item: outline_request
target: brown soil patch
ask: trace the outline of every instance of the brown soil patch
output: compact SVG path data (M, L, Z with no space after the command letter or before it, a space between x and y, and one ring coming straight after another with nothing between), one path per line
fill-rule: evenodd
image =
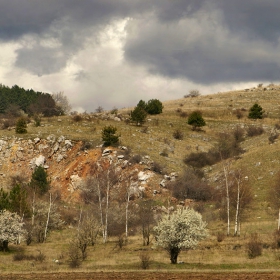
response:
M35 274L37 273L29 274L8 274L0 275L1 280L36 279L45 280L53 279L66 280L92 280L90 279L99 280L115 279L122 280L155 280L159 279L170 280L194 279L196 280L200 279L219 280L244 280L242 279L251 280L271 280L280 279L280 272L212 272L145 272L89 272L85 273L81 272L65 272L63 273L53 273Z

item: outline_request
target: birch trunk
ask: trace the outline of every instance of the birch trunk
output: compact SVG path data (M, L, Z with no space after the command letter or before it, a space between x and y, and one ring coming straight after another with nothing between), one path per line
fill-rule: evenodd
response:
M228 173L229 166L226 169L226 165L224 163L223 168L225 178L226 190L226 195L227 211L227 234L229 237L230 231L230 205L229 190ZM229 163L227 164L229 165Z
M128 210L130 198L130 193L128 189L127 194L126 208L125 219L125 233L127 239L128 236Z
M44 241L45 243L46 239L48 227L50 216L50 214L52 206L52 197L50 192L49 196L50 195L49 209L48 211L46 224L45 228L44 237Z
M100 221L102 229L102 234L104 244L106 242L105 235L105 230L103 216L102 201L100 186L100 184L101 183L97 182L97 187L98 197L99 205L100 217Z
M278 232L280 228L280 210L279 208L279 212L278 223Z
M32 226L34 226L35 216L35 189L33 193L32 206L32 218L31 222Z
M108 235L108 219L109 203L109 198L110 188L109 171L107 171L107 182L106 195L106 199L105 216L104 233L104 243L108 242L107 241Z
M237 180L237 194L236 209L235 222L235 226L234 235L237 236L238 234L238 229L239 219L240 211L239 213L240 205L240 176Z

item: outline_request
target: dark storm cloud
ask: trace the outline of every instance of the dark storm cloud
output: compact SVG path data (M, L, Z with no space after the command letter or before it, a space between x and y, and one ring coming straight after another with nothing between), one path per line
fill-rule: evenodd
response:
M131 18L127 25L127 34L124 55L126 60L133 64L145 66L152 74L162 75L173 78L181 78L204 84L226 82L270 80L278 79L280 70L279 46L280 32L280 0L236 0L232 1L222 0L84 0L0 0L0 41L9 41L26 40L18 50L15 65L37 75L49 74L60 71L66 65L69 58L83 48L86 39L99 31L114 20L126 18ZM52 38L57 41L57 46L45 44L39 40ZM35 36L35 42L28 44L24 35Z
M246 33L249 38L259 38L273 42L278 42L279 37L280 33L280 20L279 16L280 12L280 2L277 0L247 0L223 1L221 0L216 2L216 8L223 10L224 14L225 22L230 30L237 33L242 32Z
M219 0L199 1L178 1L174 0L158 6L155 15L158 17L149 22L147 18L134 24L142 27L138 28L131 23L133 34L128 37L125 50L126 56L130 61L146 65L151 73L159 73L166 76L186 78L199 83L205 84L221 82L252 81L268 80L272 81L279 80L280 62L278 55L279 51L280 27L280 2L276 0L263 1L257 0L239 1L223 1Z

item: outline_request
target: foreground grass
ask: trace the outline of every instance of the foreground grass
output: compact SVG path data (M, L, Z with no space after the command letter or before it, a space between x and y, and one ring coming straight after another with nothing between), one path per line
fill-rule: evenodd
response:
M144 252L150 256L150 263L149 270L154 271L209 271L232 270L236 271L243 270L272 270L279 266L279 260L280 252L272 247L272 231L273 224L264 224L260 222L259 226L267 229L260 235L263 245L263 250L262 255L253 259L249 259L247 253L247 244L250 236L249 225L245 225L242 237L227 237L221 242L216 241L215 231L210 229L211 235L208 239L200 243L196 250L183 251L180 253L177 266L170 264L169 257L165 251L152 245L150 246L142 246L142 239L140 235L130 237L126 246L121 249L117 246L116 238L111 238L108 243L103 244L100 239L94 247L88 247L88 255L85 261L82 262L81 266L73 269L69 267L69 260L68 256L69 242L73 233L73 229L65 229L60 231L52 232L46 243L40 244L32 244L28 247L23 243L20 245L11 245L8 253L0 252L0 269L1 273L32 272L48 272L52 271L56 272L77 271L81 272L94 271L134 271L142 270L140 258L140 254ZM20 251L27 255L36 255L40 253L44 254L46 258L42 262L31 260L14 261L13 256ZM58 263L54 262L58 259Z

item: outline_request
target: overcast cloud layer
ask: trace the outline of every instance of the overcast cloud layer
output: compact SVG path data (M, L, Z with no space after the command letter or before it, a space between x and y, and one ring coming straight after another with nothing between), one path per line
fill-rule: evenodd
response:
M51 93L62 91L67 95L75 110L92 112L99 106L106 108L135 106L140 99L148 100L153 98L168 100L181 98L192 89L199 89L202 94L254 86L260 83L278 83L280 79L280 0L237 0L233 1L215 0L50 0L0 0L0 82L9 86L16 84L23 87Z

